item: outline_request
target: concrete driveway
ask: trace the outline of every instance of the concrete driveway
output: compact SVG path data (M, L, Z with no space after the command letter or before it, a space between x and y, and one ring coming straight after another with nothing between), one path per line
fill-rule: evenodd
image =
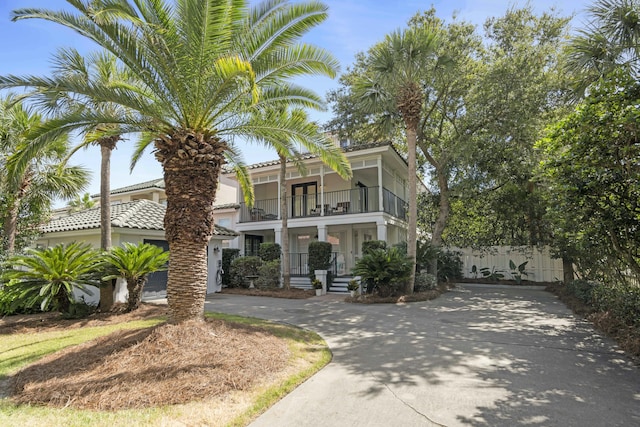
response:
M228 295L217 295L208 300L206 310L263 318L293 324L316 331L327 341L334 355L332 362L257 419L252 426L532 426L640 426L640 370L615 348L614 343L598 334L585 322L575 317L551 294L539 289L522 289L476 285L462 285L434 301L401 305L371 305L347 304L332 296L295 300Z

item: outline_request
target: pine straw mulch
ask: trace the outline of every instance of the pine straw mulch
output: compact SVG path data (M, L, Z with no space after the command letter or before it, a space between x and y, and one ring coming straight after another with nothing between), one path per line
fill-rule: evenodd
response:
M0 318L0 334L39 332L47 330L56 330L74 328L98 326L164 316L168 315L168 309L166 305L162 305L142 303L138 309L129 313L123 313L124 304L115 307L113 311L104 313L96 312L85 318L77 319L66 319L59 313L55 312L51 312L23 315L13 315Z
M10 382L13 400L17 403L39 404L54 407L68 407L97 410L114 410L151 407L185 403L221 395L237 390L245 390L286 368L290 352L286 342L255 326L251 327L209 318L206 322L187 322L179 325L163 324L152 328L122 331L49 355L12 376Z
M635 362L640 364L640 328L631 326L621 321L610 313L597 311L592 307L584 303L573 294L567 291L565 285L556 283L546 287L546 290L556 295L562 301L576 314L583 317L594 324L595 328L616 341L618 345L624 352L635 360Z
M283 289L285 288L253 288L253 289L237 287L238 288L223 288L221 294L227 294L246 295L253 296L270 297L290 299L306 299L315 296L315 289L308 290L297 288Z

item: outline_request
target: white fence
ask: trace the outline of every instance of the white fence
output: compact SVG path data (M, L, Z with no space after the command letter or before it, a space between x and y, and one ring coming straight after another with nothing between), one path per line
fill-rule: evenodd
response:
M562 259L552 259L548 246L543 248L524 246L513 247L509 246L494 246L480 250L468 248L447 248L452 251L461 252L461 259L463 263L463 278L481 278L480 269L485 268L496 271L500 270L504 275L506 279L513 279L509 263L510 259L517 266L528 261L524 271L528 275L523 275L522 279L537 282L549 282L563 280ZM475 265L478 272L475 276L472 272L472 268Z

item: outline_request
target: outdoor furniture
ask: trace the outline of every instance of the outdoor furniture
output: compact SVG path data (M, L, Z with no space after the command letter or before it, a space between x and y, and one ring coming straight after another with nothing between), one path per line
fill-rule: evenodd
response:
M350 202L346 201L347 202L338 202L335 208L333 208L332 213L334 214L338 214L347 213L349 210Z
M260 208L252 208L250 212L251 220L254 221L259 221L263 219L264 215L264 210Z

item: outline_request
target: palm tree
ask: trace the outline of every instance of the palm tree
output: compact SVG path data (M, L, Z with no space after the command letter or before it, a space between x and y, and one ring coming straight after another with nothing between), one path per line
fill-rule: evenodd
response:
M28 149L33 142L30 134L45 124L41 116L28 109L12 95L0 99L0 147L1 151L0 190L6 204L6 214L3 225L3 250L10 254L15 251L20 211L27 203L48 209L52 199L59 197L66 198L72 197L87 186L89 172L83 168L66 166L66 158L69 148L69 142L65 134L48 134L38 140L39 150L35 151Z
M89 193L84 193L83 196L78 195L68 203L69 211L73 213L73 212L77 212L92 208L96 205L96 201L92 200Z
M302 75L334 75L338 63L327 51L299 42L301 36L328 16L326 6L318 2L288 2L284 0L272 0L249 6L247 0L135 0L69 0L75 12L26 9L14 11L13 20L39 18L58 23L74 30L115 55L141 85L133 87L110 87L66 80L59 76L48 78L6 76L0 79L0 87L57 88L63 91L121 105L135 113L125 116L103 111L80 111L66 115L50 126L52 130L99 124L119 124L117 131L107 129L102 135L119 134L123 131L144 133L137 148L134 162L152 142L155 156L163 168L167 201L165 233L170 249L167 295L172 320L176 322L203 318L207 271L206 248L213 231L213 208L220 171L225 162L239 160L238 139L269 144L279 140L281 146L290 148L299 143L331 165L344 177L350 176L350 168L344 155L318 132L301 126L299 121L288 118L273 123L265 112L273 108L302 107L321 108L324 104L316 94L291 82L291 78ZM239 170L245 183L248 174L240 166ZM252 191L244 193L251 199Z
M77 290L92 296L92 292L88 286L96 287L100 285L98 270L99 254L87 244L74 242L67 245L60 244L43 250L35 249L28 249L26 254L12 256L7 263L8 267L0 277L0 284L7 286L7 290L15 297L14 303L22 304L26 307L32 307L39 302L41 310L45 311L51 308L63 313L67 313L74 300L73 290Z
M123 247L115 247L105 254L104 258L106 273L108 274L102 280L107 281L121 277L126 280L128 292L127 311L132 311L138 308L141 301L143 288L147 281L149 274L158 271L164 271L169 258L169 253L164 251L162 248L149 244L140 244L136 245L126 242Z
M77 80L98 87L117 87L128 88L136 84L130 73L118 63L117 58L109 52L103 51L83 56L76 49L60 49L53 61L55 74L69 83ZM110 249L112 244L111 233L110 170L111 155L121 137L118 123L101 123L85 127L85 139L72 150L71 155L81 148L86 148L90 145L99 145L101 154L100 181L100 219L101 249L105 251ZM116 103L103 101L89 96L51 89L39 92L40 105L58 113L87 110L125 116L130 113L126 108ZM109 311L113 305L113 286L106 282L100 289L100 311Z
M636 0L598 0L586 10L591 17L585 28L581 30L570 41L566 67L569 71L578 75L576 89L579 94L583 94L585 89L592 83L617 68L627 68L636 78L640 70L638 62L640 58L640 2Z
M377 44L370 50L368 66L369 73L355 85L355 90L365 109L372 113L386 113L392 116L398 114L403 123L408 155L408 179L409 193L407 251L407 256L413 260L413 266L406 290L407 294L413 292L415 277L417 230L417 174L416 153L418 129L425 100L421 85L424 75L429 69L428 64L433 63L436 50L436 40L435 33L426 28L412 28L407 30L394 32L386 36L383 42Z

